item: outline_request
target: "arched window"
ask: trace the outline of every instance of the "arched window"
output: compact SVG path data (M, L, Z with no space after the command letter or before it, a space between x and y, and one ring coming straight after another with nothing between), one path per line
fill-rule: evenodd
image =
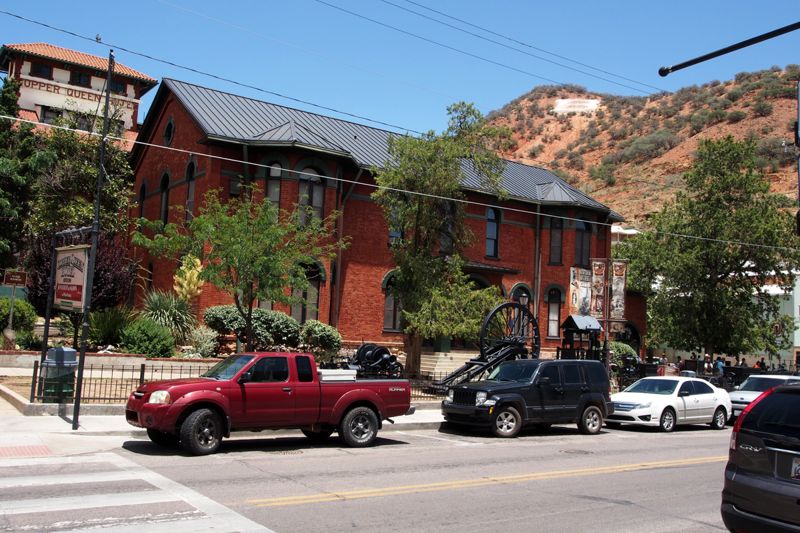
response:
M192 220L195 201L195 165L194 161L190 161L186 168L185 177L187 184L187 198L185 208L186 221Z
M299 205L302 207L310 206L312 210L314 219L322 220L324 191L325 186L323 179L319 174L317 170L311 167L306 167L300 175L299 190ZM300 220L301 224L306 224L306 213L302 211Z
M551 288L548 292L548 306L547 337L551 337L556 338L560 336L560 329L561 297L561 291L557 288Z
M265 189L266 195L270 202L277 208L279 208L280 200L280 192L281 178L283 169L281 163L275 162L269 166L269 171L266 180L266 185Z
M300 324L304 323L308 320L318 320L319 291L322 278L322 274L318 265L305 265L305 274L309 284L305 290L297 289L293 289L293 296L301 301L292 305L291 310L291 316L296 319Z
M499 214L497 210L491 207L486 209L486 256L488 257L497 258L499 253L498 251L499 235Z
M163 138L165 146L170 146L173 140L175 131L175 127L172 119L170 118L164 128Z
M387 331L401 331L401 322L402 310L400 300L395 295L393 291L396 276L392 275L384 285L385 298L384 307L384 316L383 329Z
M140 187L138 200L139 208L139 217L142 218L144 217L144 204L146 196L146 186L144 181Z
M575 262L576 266L587 268L589 267L590 259L590 248L592 229L590 223L584 220L577 220L576 225L575 254Z
M563 219L554 217L550 219L550 232L549 255L549 263L558 265L562 264L562 241Z
M169 207L169 175L165 173L162 177L160 185L161 202L160 207L160 220L166 225L168 221Z

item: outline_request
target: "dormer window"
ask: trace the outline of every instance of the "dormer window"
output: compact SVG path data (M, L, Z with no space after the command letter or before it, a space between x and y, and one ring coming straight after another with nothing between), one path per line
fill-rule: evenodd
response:
M36 77L48 79L52 79L52 66L43 63L37 62L31 62L30 74L32 77Z

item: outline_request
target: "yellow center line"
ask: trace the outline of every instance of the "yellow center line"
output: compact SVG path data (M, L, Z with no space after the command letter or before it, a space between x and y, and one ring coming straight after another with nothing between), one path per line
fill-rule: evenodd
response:
M494 485L522 483L532 481L594 475L620 473L644 470L714 463L727 461L728 455L666 461L638 463L610 466L554 471L505 476L493 476L471 479L379 488L323 493L299 496L247 500L246 503L261 507L272 507L298 505L398 495L452 490Z

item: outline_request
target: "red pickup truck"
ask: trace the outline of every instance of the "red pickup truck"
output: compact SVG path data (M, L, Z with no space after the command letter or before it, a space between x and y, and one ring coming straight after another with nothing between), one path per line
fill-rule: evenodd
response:
M343 381L321 381L313 355L279 352L240 354L228 357L197 378L179 379L145 383L130 395L126 408L126 419L131 425L146 428L150 440L161 445L173 445L179 442L188 452L200 455L213 453L217 450L223 437L228 437L232 431L293 428L301 429L306 436L314 441L324 441L336 430L344 442L351 447L363 447L373 445L383 420L415 412L410 405L410 384L408 380L386 379Z

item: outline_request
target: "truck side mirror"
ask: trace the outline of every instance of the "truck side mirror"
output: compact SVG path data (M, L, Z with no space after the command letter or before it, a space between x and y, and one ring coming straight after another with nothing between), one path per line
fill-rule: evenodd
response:
M550 384L550 378L546 376L541 376L537 381L537 385L542 386L540 385L545 385Z
M252 374L249 370L248 372L244 372L238 379L238 384L243 384L248 382L252 380Z

